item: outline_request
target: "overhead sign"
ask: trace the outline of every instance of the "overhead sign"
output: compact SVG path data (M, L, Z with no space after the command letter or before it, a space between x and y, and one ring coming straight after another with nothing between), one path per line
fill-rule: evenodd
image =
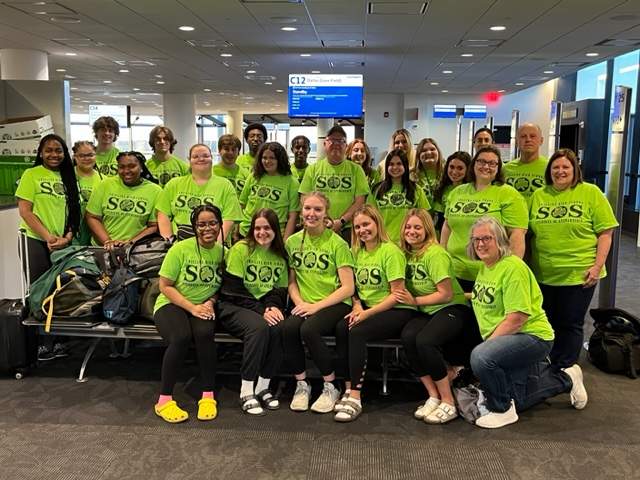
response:
M130 110L128 105L100 105L89 105L89 124L92 125L99 118L103 116L109 116L115 119L118 123L120 127L130 127Z
M290 74L288 90L288 115L292 118L362 118L363 106L363 75L357 74L332 75L328 74Z

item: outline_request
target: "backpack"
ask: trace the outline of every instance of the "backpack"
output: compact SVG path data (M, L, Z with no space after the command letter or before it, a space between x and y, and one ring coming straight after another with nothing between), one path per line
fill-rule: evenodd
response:
M589 359L598 368L608 373L623 373L632 378L637 378L640 370L640 319L626 311L614 308L605 308L601 309L591 309L590 314L594 320L595 329L589 340Z
M143 278L139 276L128 267L123 257L118 257L113 251L112 261L112 265L118 265L110 279L109 283L105 289L102 298L102 311L105 318L109 323L120 325L124 325L128 324L130 319L136 312L138 308L140 283Z
M126 263L136 274L145 278L151 278L158 277L161 265L169 248L169 243L161 237L157 235L150 235L140 239L128 247L126 251Z

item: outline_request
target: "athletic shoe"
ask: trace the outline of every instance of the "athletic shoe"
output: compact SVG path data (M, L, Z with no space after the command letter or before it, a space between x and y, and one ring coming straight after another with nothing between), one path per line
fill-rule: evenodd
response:
M510 408L505 413L491 412L490 413L480 417L476 420L475 425L482 428L493 429L500 428L514 423L518 421L518 417L513 400L512 399Z
M414 413L414 418L419 420L423 420L427 416L437 409L440 403L440 400L435 398L430 397L426 402L418 407Z
M325 382L322 393L314 403L311 407L311 411L318 413L328 413L333 411L334 407L340 396L340 391L333 384L329 382Z
M580 410L586 407L588 400L588 395L583 382L583 374L581 368L577 363L572 366L562 370L571 378L572 386L570 393L570 398L572 406L576 409Z
M296 389L291 403L289 408L294 411L307 411L309 408L310 395L311 391L311 386L305 381L297 381Z
M40 361L50 361L55 359L56 357L52 350L47 347L43 345L38 346L38 351L37 360Z

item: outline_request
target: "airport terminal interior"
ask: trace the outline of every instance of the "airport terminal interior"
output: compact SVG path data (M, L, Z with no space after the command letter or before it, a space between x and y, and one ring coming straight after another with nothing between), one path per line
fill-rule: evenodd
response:
M443 158L459 150L474 154L474 132L486 126L505 164L519 157L518 126L532 123L541 133L540 155L549 157L560 147L576 152L586 182L596 184L608 199L619 223L607 265L609 276L599 282L589 308L615 307L640 317L640 126L636 113L640 107L640 2L634 0L203 0L0 0L0 299L21 299L23 286L16 236L20 219L15 194L17 180L33 163L40 136L54 132L70 146L76 141L94 141L93 121L106 115L118 119L120 133L114 145L121 151L138 151L148 158L154 154L148 135L159 124L170 128L177 141L173 155L188 160L190 147L198 142L211 147L214 164L221 162L217 140L226 133L242 139L241 155L251 150L243 129L254 122L264 125L267 142L280 142L293 163L292 139L303 134L310 140L308 162L312 165L324 158L327 132L336 124L343 128L347 143L363 137L377 166L393 147L392 132L405 128L413 150L424 137L436 140ZM575 410L566 392L519 413L519 422L496 430L481 429L460 418L440 426L413 419L414 409L425 402L424 388L412 375L402 348L389 352L388 392L383 392L382 350L370 347L367 378L362 391L363 414L351 423L335 423L333 415L289 410L296 383L290 372L273 378L272 389L281 402L280 409L258 417L244 413L239 406L241 349L238 343L219 344L215 390L219 411L217 419L169 425L154 414L165 346L159 341L132 340L123 356L123 340L102 339L87 366L85 382L75 381L92 338L68 337L69 355L36 364L14 379L14 371L0 372L0 479L74 480L268 478L323 479L639 479L640 380L596 369L583 347L579 360L589 398L587 408ZM174 397L192 413L201 393L198 363L193 348L180 371ZM322 374L307 356L314 399L323 389ZM585 315L585 348L593 329L593 319ZM18 132L20 124L38 134Z

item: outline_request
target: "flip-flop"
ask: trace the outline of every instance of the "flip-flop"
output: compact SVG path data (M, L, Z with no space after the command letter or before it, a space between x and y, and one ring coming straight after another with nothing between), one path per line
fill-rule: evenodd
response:
M215 399L211 398L202 398L198 403L198 413L197 418L202 421L214 420L217 416L217 403Z
M154 408L155 413L164 420L169 423L179 423L187 420L189 416L187 411L181 409L174 400L172 400L160 406L156 404Z

